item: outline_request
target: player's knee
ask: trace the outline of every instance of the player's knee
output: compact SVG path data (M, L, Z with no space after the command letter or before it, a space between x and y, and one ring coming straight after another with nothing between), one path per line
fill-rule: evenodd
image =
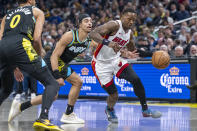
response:
M57 94L59 90L59 86L60 87L57 81L52 81L54 82L50 82L49 85L51 85L46 87L50 88L51 91L56 93Z
M134 76L132 79L133 82L131 83L139 83L140 82L140 78L138 76Z
M109 95L117 93L117 89L113 83L112 85L111 85L108 87L107 88L104 84L103 87L104 89Z
M83 84L83 81L80 79L75 79L72 83L73 86L77 86L75 87L81 88Z
M111 98L112 99L116 101L117 99L118 101L118 92L117 91L114 93L109 95Z

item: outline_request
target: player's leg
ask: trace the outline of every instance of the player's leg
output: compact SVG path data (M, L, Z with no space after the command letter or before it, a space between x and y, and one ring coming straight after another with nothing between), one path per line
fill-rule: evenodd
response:
M79 124L81 123L85 123L85 121L77 117L77 115L73 112L74 108L74 106L78 98L80 91L81 88L83 83L79 75L78 75L69 67L67 67L67 71L63 73L63 70L61 73L62 75L67 76L67 78L63 78L67 81L72 84L72 86L69 93L68 98L68 102L67 106L66 111L61 118L61 120L60 121L64 123L75 123Z
M189 89L193 89L196 90L197 88L197 84L193 84L195 85L187 85L185 86Z
M111 64L109 63L104 63L92 61L92 68L94 72L94 73L101 85L104 89L109 95L107 98L107 106L105 110L106 116L107 114L108 121L116 123L118 122L118 119L115 113L114 107L118 99L118 94L117 89L113 81L113 68Z
M149 109L148 108L146 100L145 91L144 87L140 79L133 69L132 69L131 65L129 65L127 64L123 70L119 69L121 70L116 74L120 74L118 76L119 78L124 79L130 82L133 86L135 95L140 99L140 103L142 107L142 112L144 117L148 117L150 116L156 118L160 117L161 115L161 113L157 111L152 111Z
M49 122L48 117L49 110L59 89L59 85L50 72L45 63L43 59L39 56L37 54L33 48L31 42L28 40L24 38L22 40L22 47L25 49L21 50L20 49L20 54L16 54L15 58L14 59L16 64L19 68L20 69L24 71L28 74L32 76L39 81L45 86L45 89L42 98L42 102L41 113L39 119L34 123L33 127L37 129L37 128L41 129L56 130L62 130L58 127L54 125Z
M102 86L103 88L109 95L107 98L107 106L105 110L106 115L107 113L108 121L109 121L113 123L117 123L118 121L118 119L115 113L115 111L114 107L118 100L118 94L117 89L112 78L112 81L111 81L108 83Z
M31 76L29 76L29 84L30 82L29 87L30 85L31 99L32 99L36 97L37 89L37 80Z
M0 106L3 102L10 94L12 92L14 79L13 75L13 71L12 70L7 68L8 69L2 70L1 70L2 72L0 74L1 85L0 86Z
M9 96L12 91L14 81L13 72L11 68L7 66L7 60L5 56L3 48L1 46L0 51L0 105L2 104L5 99ZM3 42L4 41L0 41L0 45L2 46Z

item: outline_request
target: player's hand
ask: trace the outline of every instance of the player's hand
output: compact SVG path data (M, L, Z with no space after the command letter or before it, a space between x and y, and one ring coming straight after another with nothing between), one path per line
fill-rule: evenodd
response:
M46 54L46 52L43 47L41 50L41 56L43 59Z
M24 78L23 74L18 67L14 70L14 75L17 82L21 82L25 79Z
M132 59L138 58L139 56L139 52L138 54L137 50L133 50L135 51L130 52L132 51L128 51L127 54L127 58Z
M118 53L116 52L120 51L121 48L119 44L115 42L110 42L108 46L112 48L113 48L114 52Z
M64 86L65 84L64 79L62 78L57 79L56 80L59 84L60 86Z

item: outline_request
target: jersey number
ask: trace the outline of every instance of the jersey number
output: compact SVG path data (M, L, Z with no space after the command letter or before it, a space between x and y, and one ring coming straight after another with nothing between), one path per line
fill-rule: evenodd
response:
M10 25L11 28L15 28L18 24L21 18L21 16L19 15L15 15L12 19Z

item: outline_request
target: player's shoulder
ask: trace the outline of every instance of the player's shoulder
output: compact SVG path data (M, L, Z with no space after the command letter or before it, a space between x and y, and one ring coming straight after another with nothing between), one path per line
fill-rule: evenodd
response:
M72 30L65 32L63 35L63 37L72 38L73 36L73 30Z
M107 24L114 27L115 28L119 28L120 26L120 25L117 20L109 20L111 21L107 22Z
M40 9L34 6L32 6L32 10L34 15L38 15L39 14L44 15L44 12Z
M73 41L74 33L73 35L73 30L66 32L62 35L61 39L66 42L69 43Z

